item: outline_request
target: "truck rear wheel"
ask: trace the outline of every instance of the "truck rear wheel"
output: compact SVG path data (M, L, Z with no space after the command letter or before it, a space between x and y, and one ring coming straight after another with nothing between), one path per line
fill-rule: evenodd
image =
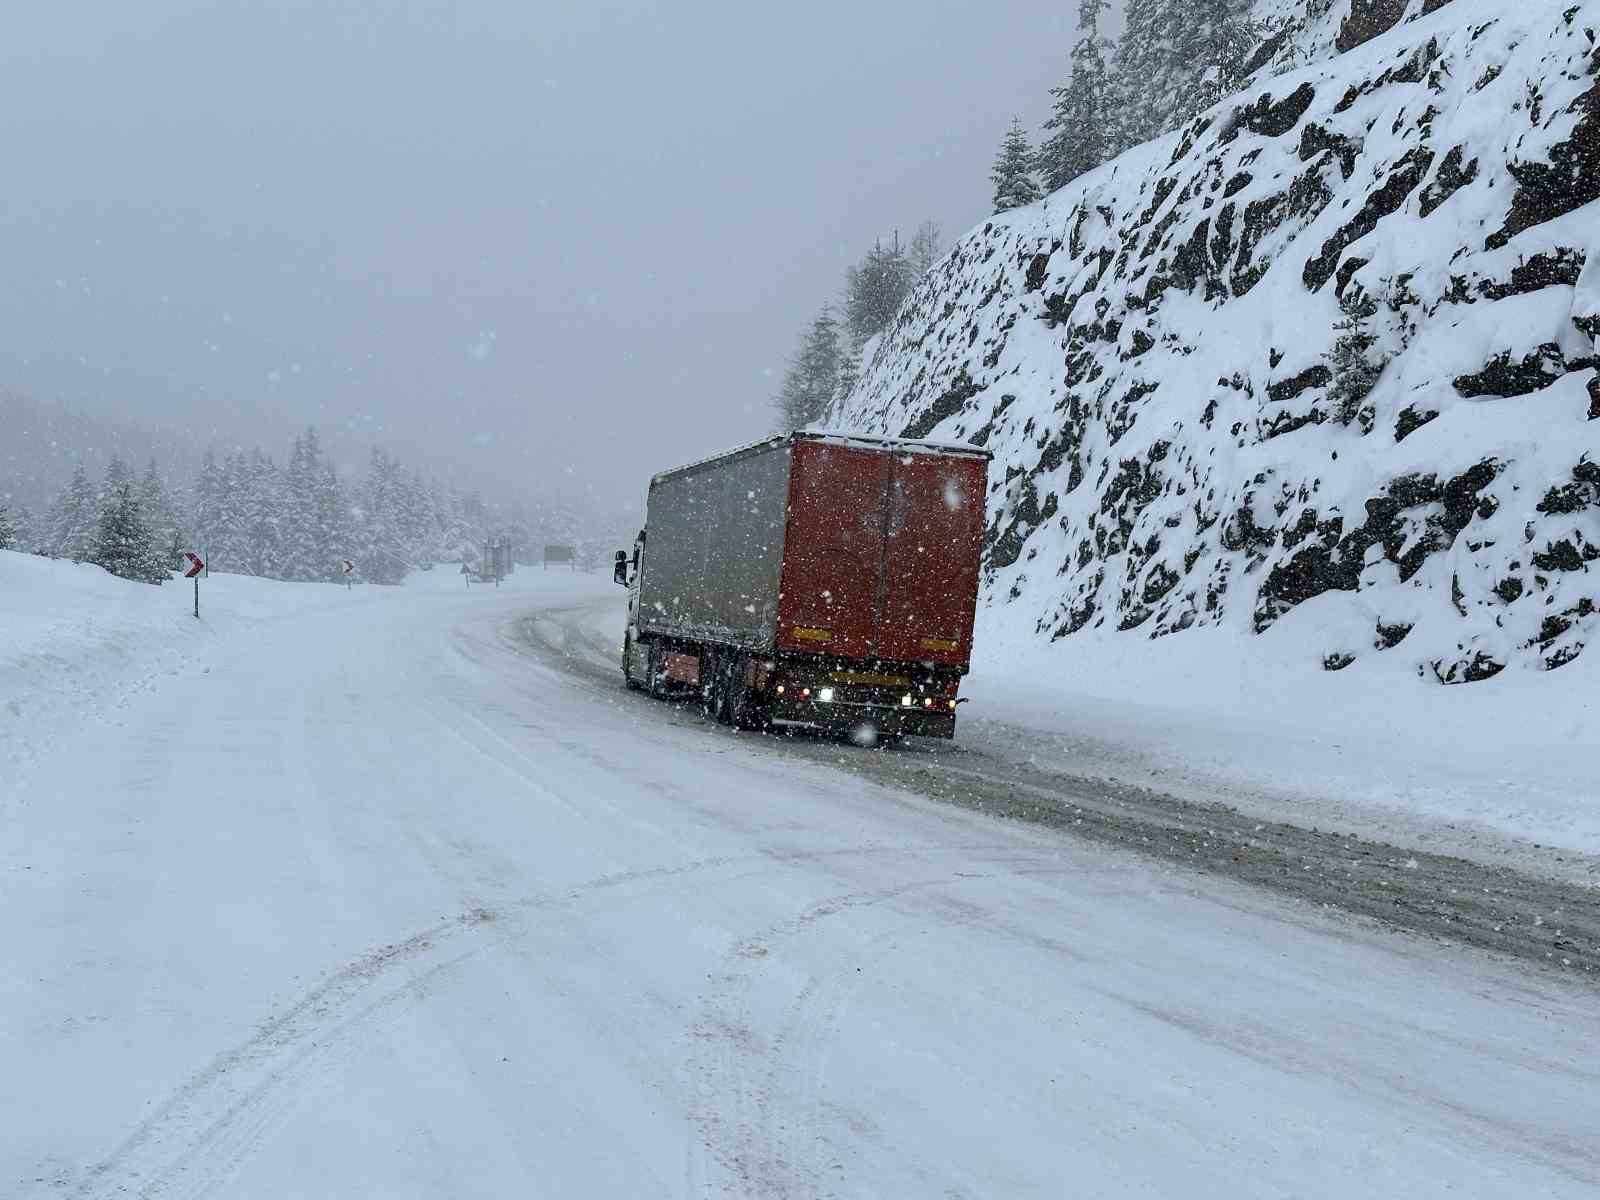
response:
M640 682L634 678L632 673L633 645L631 639L631 634L626 634L624 643L622 659L622 668L626 686L632 690L640 690L642 686Z
M757 731L765 727L764 714L757 697L746 681L748 658L744 656L737 656L732 664L729 679L729 722L734 728L745 731Z

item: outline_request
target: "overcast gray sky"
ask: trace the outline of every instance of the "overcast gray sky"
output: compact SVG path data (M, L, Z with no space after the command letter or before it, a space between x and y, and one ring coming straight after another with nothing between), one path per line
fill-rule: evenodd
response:
M648 473L767 432L776 379L801 327L875 235L935 218L952 236L987 215L989 158L1014 111L1036 126L1068 61L1073 7L1065 3L852 2L427 0L83 0L12 11L0 50L0 272L0 384L193 428L222 442L263 440L276 453L297 425L314 419L352 448L376 430L403 456L502 490L584 479L601 494L641 496Z

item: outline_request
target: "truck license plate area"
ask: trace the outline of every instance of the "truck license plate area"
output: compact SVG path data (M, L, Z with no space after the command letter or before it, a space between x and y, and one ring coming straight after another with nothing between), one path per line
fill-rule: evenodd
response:
M665 676L670 680L687 685L697 685L699 681L699 657L677 652L670 652L665 655L663 664Z

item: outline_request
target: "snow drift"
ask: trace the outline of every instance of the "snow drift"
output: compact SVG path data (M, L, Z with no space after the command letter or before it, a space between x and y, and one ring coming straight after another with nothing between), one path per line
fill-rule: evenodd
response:
M1600 258L1600 3L1513 6L1501 0L1404 5L1406 20L1343 54L1262 83L1164 139L1133 150L1037 205L995 218L967 236L915 291L830 423L877 434L968 439L994 450L984 572L990 614L1053 639L1097 628L1157 636L1207 624L1258 634L1318 596L1324 665L1338 670L1368 655L1402 656L1426 678L1451 683L1569 663L1595 635L1600 587ZM1351 381L1352 364L1382 371L1370 392Z

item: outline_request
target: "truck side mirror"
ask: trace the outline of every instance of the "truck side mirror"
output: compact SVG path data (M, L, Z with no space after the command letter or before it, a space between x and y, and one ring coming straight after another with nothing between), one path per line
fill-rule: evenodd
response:
M613 578L616 584L626 586L627 580L628 563L626 551L618 550L615 553Z

